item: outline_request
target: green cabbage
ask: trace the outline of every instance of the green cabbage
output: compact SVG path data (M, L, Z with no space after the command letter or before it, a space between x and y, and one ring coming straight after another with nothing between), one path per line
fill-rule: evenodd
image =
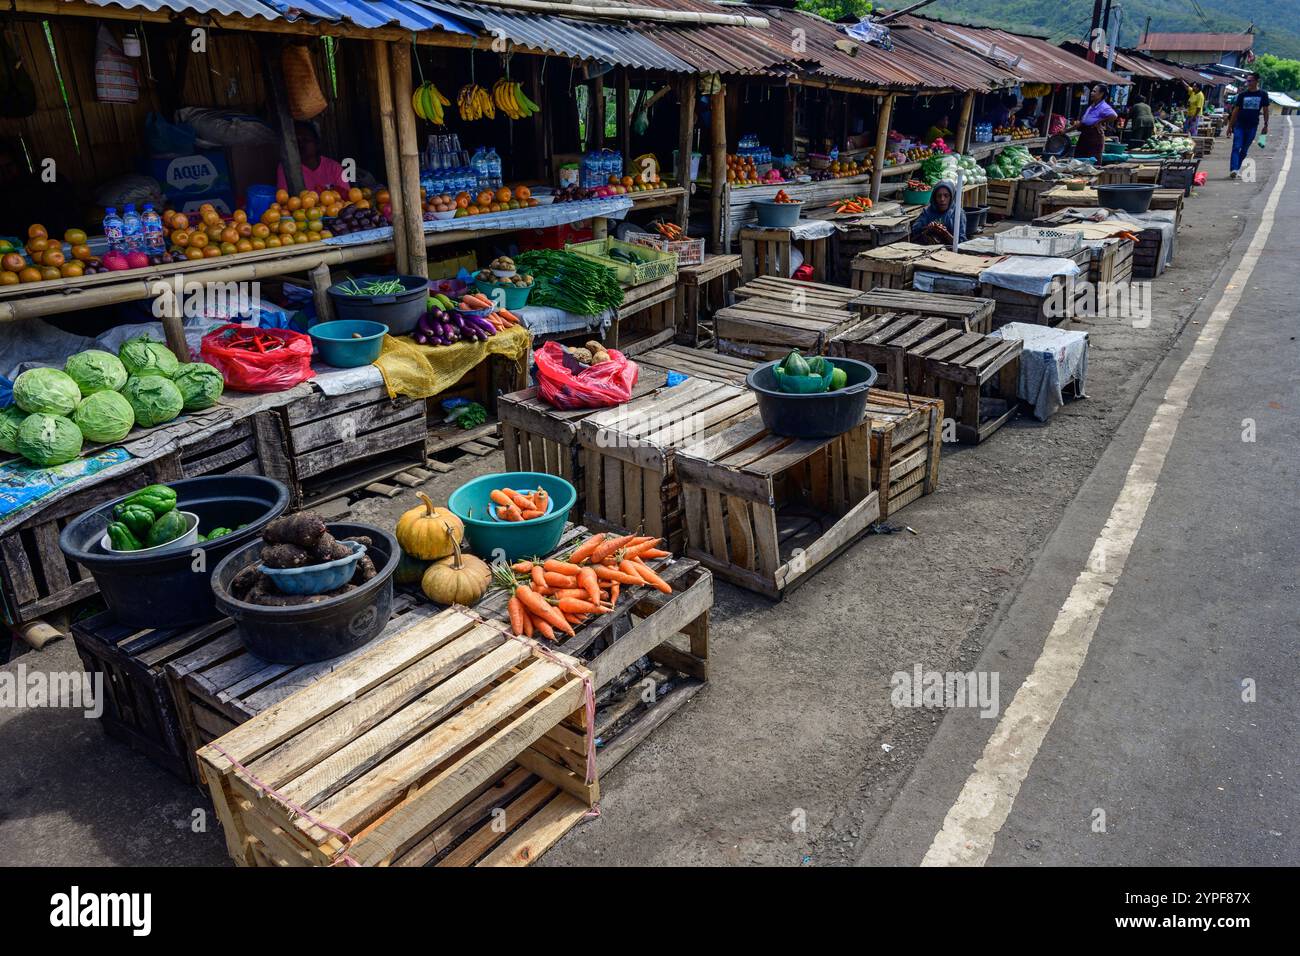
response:
M17 452L16 437L18 429L27 414L16 406L9 406L0 411L0 450L11 454Z
M129 433L135 422L135 415L131 404L123 395L115 391L100 391L85 397L73 415L73 420L87 440L100 443L113 443L121 441Z
M224 382L221 372L207 363L197 362L182 365L172 379L180 391L184 400L184 411L195 411L207 408L215 404L223 392Z
M71 356L65 364L64 371L77 383L83 396L105 390L116 391L121 389L127 380L127 372L121 361L114 354L100 350L89 350Z
M13 384L14 402L25 412L70 416L81 400L81 393L76 382L64 372L53 368L42 367L27 370L19 375Z
M141 376L132 376L122 391L134 411L136 422L143 427L152 427L172 420L178 416L182 410L184 401L180 391L172 381L160 375L150 374Z
M37 466L46 467L60 464L73 460L80 454L83 438L77 426L67 417L40 413L34 413L27 418L18 429L16 442L18 453Z
M161 375L170 379L180 366L177 358L165 344L151 339L145 335L125 342L118 351L118 356L128 373L133 376L150 375Z

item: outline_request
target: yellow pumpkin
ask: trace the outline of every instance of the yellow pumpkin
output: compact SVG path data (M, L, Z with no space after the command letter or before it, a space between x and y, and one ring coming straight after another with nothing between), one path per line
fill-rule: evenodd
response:
M428 561L440 559L451 555L454 549L464 538L464 524L453 512L445 508L435 506L430 498L422 492L416 492L423 503L405 512L398 521L395 534L402 549L413 558Z
M476 556L462 553L458 543L453 543L453 554L432 564L425 572L421 581L421 589L429 599L440 604L472 605L478 602L486 592L492 578L492 573L488 565Z

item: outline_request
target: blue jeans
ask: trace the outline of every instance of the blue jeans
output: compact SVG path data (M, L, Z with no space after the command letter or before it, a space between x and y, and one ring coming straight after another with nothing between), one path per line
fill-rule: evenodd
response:
M1252 142L1255 138L1257 129L1257 123L1248 127L1236 126L1233 130L1233 143L1230 162L1230 171L1238 171L1245 157Z

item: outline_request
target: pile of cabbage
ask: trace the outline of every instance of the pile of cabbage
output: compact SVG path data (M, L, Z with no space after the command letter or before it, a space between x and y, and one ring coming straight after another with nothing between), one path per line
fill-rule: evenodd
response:
M220 371L203 362L181 364L166 345L143 336L124 343L116 354L94 348L71 356L62 370L42 366L20 373L13 385L14 404L0 410L0 451L18 454L39 467L50 467L78 458L84 443L111 444L123 440L134 426L151 427L174 420L182 411L197 411L216 404L225 386Z
M964 185L979 185L987 182L987 175L984 170L972 156L949 153L925 159L921 166L921 176L928 184L933 185L942 180L956 181L958 168L960 169Z
M1155 137L1150 138L1144 146L1142 151L1180 155L1186 152L1193 152L1195 147L1193 140L1187 137L1180 137L1176 136L1167 138Z
M1032 161L1032 157L1027 148L1020 146L1010 146L1003 150L990 164L987 170L988 177L992 179L1018 179L1025 165Z

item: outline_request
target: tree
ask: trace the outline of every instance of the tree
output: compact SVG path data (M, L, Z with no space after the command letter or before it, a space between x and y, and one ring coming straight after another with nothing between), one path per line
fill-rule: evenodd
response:
M1271 91L1291 93L1300 91L1300 61L1283 58L1269 54L1263 54L1256 59L1252 65L1259 75L1262 88Z
M842 19L851 19L858 20L871 14L875 8L872 0L798 0L796 5L799 10L815 14L833 22Z

